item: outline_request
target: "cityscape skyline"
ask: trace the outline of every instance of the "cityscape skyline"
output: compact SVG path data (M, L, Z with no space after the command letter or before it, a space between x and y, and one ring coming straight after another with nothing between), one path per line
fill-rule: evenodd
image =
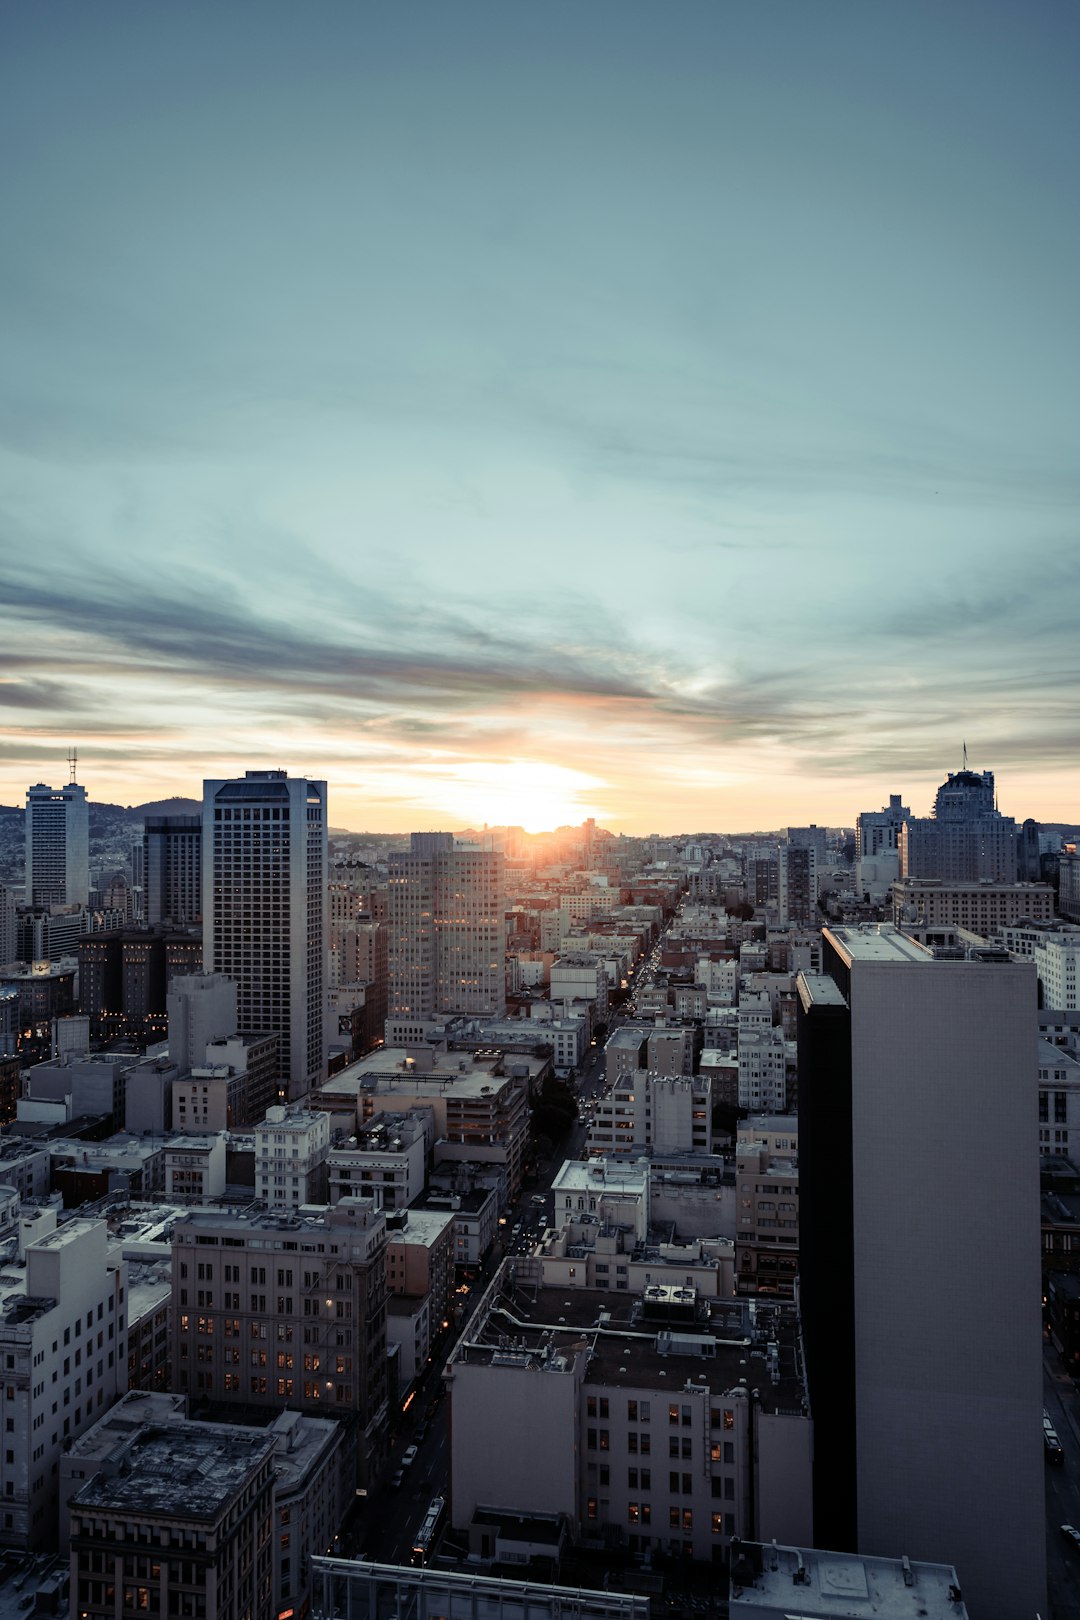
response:
M92 798L129 803L187 794L256 763L329 780L334 824L372 832L487 823L549 828L591 817L622 833L850 822L898 789L919 814L966 740L972 764L996 770L1006 813L1069 823L1080 805L1074 710L1079 586L1075 410L1080 223L1073 204L1080 18L1065 7L681 6L674 18L642 5L548 6L540 16L487 3L382 11L328 1L312 16L287 7L152 9L105 1L19 9L6 19L0 83L9 144L0 389L0 803L20 805L28 782L65 780L60 761L76 741Z
M566 807L575 819L543 825L533 817L526 822L456 819L443 815L442 826L418 826L416 816L411 821L406 811L399 826L346 825L340 818L331 821L328 832L352 837L401 838L436 835L462 839L488 832L521 831L537 837L578 829L591 819L599 831L630 838L692 838L697 837L746 838L780 836L790 827L817 826L822 833L853 832L858 818L880 807L868 804L845 818L817 821L811 816L800 819L791 814L770 826L676 825L629 830L608 824L597 816L589 817L569 803ZM119 796L115 800L102 793L91 793L85 784L85 774L80 768L78 774L84 781L64 783L56 772L57 787L51 789L55 796L71 785L84 795L87 809L95 804L114 805L132 811L142 807L125 800L125 782L113 779ZM174 791L144 803L157 806L199 806L203 794ZM1080 827L1080 815L1067 816L1055 821L1018 814L1013 818L1018 823L1029 819L1041 825L1058 826L1071 831ZM21 795L29 811L32 793L52 787L44 783L25 783ZM290 775L277 764L258 760L255 771ZM928 793L922 814L933 819L935 793ZM333 816L333 783L327 783L328 795ZM251 774L252 766L248 764L232 774ZM938 777L960 774L942 767ZM912 797L905 789L894 798ZM6 808L23 810L21 804Z

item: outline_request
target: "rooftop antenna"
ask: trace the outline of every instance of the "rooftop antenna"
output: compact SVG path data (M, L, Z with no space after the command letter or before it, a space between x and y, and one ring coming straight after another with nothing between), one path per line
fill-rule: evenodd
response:
M67 758L70 772L70 784L76 784L77 754L77 748L73 746L69 751Z
M968 767L967 753L966 740L963 743L963 769L966 771Z

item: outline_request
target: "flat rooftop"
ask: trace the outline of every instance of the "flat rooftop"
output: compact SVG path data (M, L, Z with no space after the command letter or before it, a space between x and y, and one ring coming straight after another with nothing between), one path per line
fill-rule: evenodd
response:
M556 1194L568 1192L615 1193L625 1192L640 1193L647 1187L649 1176L647 1164L616 1162L604 1159L591 1161L565 1160L552 1183L552 1192Z
M800 1620L842 1620L846 1617L874 1616L876 1620L966 1620L967 1610L961 1599L956 1570L951 1566L812 1549L800 1549L752 1543L732 1544L730 1616L798 1616Z
M449 1209L424 1209L411 1207L399 1213L406 1217L404 1225L398 1225L394 1218L396 1211L387 1211L387 1223L386 1234L388 1243L403 1243L427 1246L433 1243L452 1225L454 1212Z
M862 927L828 927L824 933L853 961L922 964L933 963L933 955L928 949L888 924L873 924Z
M468 1342L459 1344L450 1361L506 1361L508 1337L513 1339L513 1353L523 1367L543 1367L587 1341L591 1353L587 1380L615 1387L642 1388L673 1394L691 1383L718 1396L739 1387L742 1380L759 1394L761 1411L801 1412L805 1390L798 1354L798 1329L794 1309L751 1301L698 1299L695 1310L693 1289L661 1287L649 1291L659 1314L652 1315L645 1295L538 1285L530 1262L520 1268L507 1259L473 1320ZM769 1373L766 1345L771 1340L779 1346L776 1380Z
M427 1067L427 1053L416 1063L405 1048L387 1048L369 1055L343 1070L313 1094L313 1101L354 1103L364 1091L390 1092L399 1087L403 1096L481 1095L485 1088L499 1088L515 1078L536 1078L547 1066L548 1060L523 1053L491 1053L459 1050L434 1052L432 1065Z
M177 1423L148 1428L137 1435L125 1457L123 1472L100 1472L83 1487L74 1499L74 1506L120 1510L141 1517L212 1521L243 1487L253 1469L274 1451L273 1439L264 1431L214 1432L208 1425Z

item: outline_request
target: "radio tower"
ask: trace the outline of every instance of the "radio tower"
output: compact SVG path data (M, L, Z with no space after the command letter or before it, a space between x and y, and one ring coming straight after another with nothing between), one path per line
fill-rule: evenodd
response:
M69 751L67 758L70 772L69 780L72 785L76 784L77 754L77 748L73 746Z

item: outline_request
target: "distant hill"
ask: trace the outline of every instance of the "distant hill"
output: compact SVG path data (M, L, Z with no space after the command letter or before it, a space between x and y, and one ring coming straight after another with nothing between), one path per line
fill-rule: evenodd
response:
M129 808L127 814L133 820L144 820L149 815L185 815L202 814L202 801L177 796L163 800L151 802Z

